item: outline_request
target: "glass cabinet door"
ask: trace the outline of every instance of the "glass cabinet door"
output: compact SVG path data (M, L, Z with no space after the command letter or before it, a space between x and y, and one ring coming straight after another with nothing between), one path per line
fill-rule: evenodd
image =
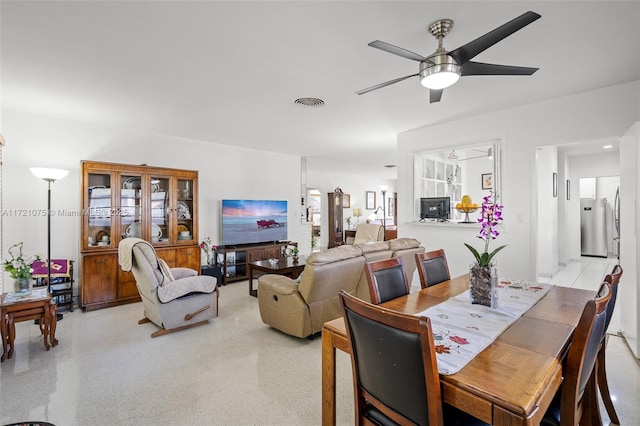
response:
M178 241L187 241L192 242L195 237L194 234L193 218L194 214L194 184L193 180L187 179L177 179L177 204L176 208L177 232L177 237Z
M112 203L112 178L111 173L88 173L87 198L87 212L84 213L87 220L87 240L82 242L84 247L93 247L110 246L112 237L112 213L114 210Z
M123 174L120 177L120 193L118 209L118 217L120 228L120 237L125 238L129 237L142 238L142 179L141 175Z
M149 192L151 196L150 210L151 212L151 226L149 239L153 244L171 241L171 224L172 220L171 215L170 201L171 179L168 177L151 176Z

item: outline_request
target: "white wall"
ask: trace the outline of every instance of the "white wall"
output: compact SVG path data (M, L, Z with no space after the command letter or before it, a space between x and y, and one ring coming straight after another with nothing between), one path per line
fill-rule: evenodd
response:
M620 139L620 177L621 215L620 219L621 233L620 263L623 269L623 274L620 280L616 311L620 313L620 318L623 334L635 356L640 359L640 341L637 336L640 328L640 295L638 279L640 275L640 264L637 257L640 252L640 241L638 234L640 227L640 217L638 203L640 199L640 174L638 170L640 163L640 120Z
M494 244L510 244L498 256L500 274L515 278L536 279L537 207L537 183L535 171L535 151L538 146L563 144L571 141L588 140L607 137L620 137L640 116L638 99L640 95L640 81L634 82L515 108L420 128L398 134L398 190L400 235L417 237L429 248L445 247L451 271L455 275L467 272L472 256L463 245L464 242L474 243L477 229L452 229L448 227L421 226L411 222L412 194L412 152L498 139L503 141L502 157L502 200L505 207L503 213L505 220L502 234Z
M195 170L199 170L199 237L210 236L215 244L220 244L220 201L224 198L287 199L289 204L289 240L298 241L301 232L300 181L300 157L247 149L221 144L150 133L133 129L116 129L106 126L59 119L2 110L2 130L7 143L3 150L3 213L19 209L47 209L47 184L30 174L29 167L38 166L64 168L70 170L70 175L52 185L52 209L80 211L80 160L91 160L133 164L142 164ZM14 242L24 241L25 252L46 254L47 231L46 218L41 216L3 214L3 246L6 251ZM80 221L79 217L65 217L53 216L52 221L52 257L79 260L79 241ZM13 282L5 273L4 284ZM2 253L2 258L6 258L7 253Z
M559 214L559 199L561 195L560 189L562 180L558 174L558 155L556 146L537 147L535 162L538 186L537 197L537 238L538 242L537 259L537 276L552 277L559 268L558 232ZM555 175L556 182L552 181Z

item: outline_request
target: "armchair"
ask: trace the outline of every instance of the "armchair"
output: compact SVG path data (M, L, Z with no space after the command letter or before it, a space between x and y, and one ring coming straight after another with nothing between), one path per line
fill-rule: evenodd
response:
M379 224L369 223L365 223L363 224L359 224L356 230L355 236L352 239L348 236L346 243L351 245L358 244L366 243L367 242L384 241L384 230L383 226Z
M125 238L119 243L118 252L119 263L123 271L132 271L144 306L144 318L137 323L152 322L162 328L151 334L152 338L176 331L204 324L210 319L218 316L218 302L219 294L216 277L198 275L197 271L187 268L169 268L163 260L158 258L153 246L146 241L138 238Z

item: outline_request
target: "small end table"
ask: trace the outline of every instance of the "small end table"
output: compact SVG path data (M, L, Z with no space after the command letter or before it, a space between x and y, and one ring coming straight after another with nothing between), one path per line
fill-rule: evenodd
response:
M53 346L57 345L58 341L55 337L57 318L56 312L57 306L53 301L50 293L45 289L34 289L31 295L18 298L13 297L11 293L3 293L0 297L0 334L2 341L3 352L0 358L0 362L4 362L6 358L11 358L14 351L15 329L15 323L35 319L39 320L40 329L43 336L43 343L47 351Z
M296 260L290 257L280 257L276 263L272 264L267 260L254 261L249 263L249 294L252 296L257 297L258 290L253 288L253 284L254 272L262 272L262 274L274 274L283 275L296 280L303 271L306 264L306 256L298 256L300 257Z

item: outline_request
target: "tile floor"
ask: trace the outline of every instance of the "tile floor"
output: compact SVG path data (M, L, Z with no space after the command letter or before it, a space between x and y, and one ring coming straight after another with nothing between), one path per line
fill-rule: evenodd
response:
M92 425L319 425L321 417L321 340L296 339L273 330L261 322L256 299L247 295L247 282L239 282L221 288L220 316L207 325L153 339L148 336L157 329L151 324L137 325L142 313L141 303L84 313L79 310L65 314L56 331L60 344L48 352L44 351L38 327L27 322L17 324L16 353L0 366L0 424L29 420L47 420L59 426ZM622 425L640 425L640 362L633 357L622 338L611 336L608 353L608 373ZM605 273L611 270L613 263L586 258L569 266L550 281L555 283L593 289ZM340 425L353 425L352 388L350 362L347 354L337 351L337 418Z

